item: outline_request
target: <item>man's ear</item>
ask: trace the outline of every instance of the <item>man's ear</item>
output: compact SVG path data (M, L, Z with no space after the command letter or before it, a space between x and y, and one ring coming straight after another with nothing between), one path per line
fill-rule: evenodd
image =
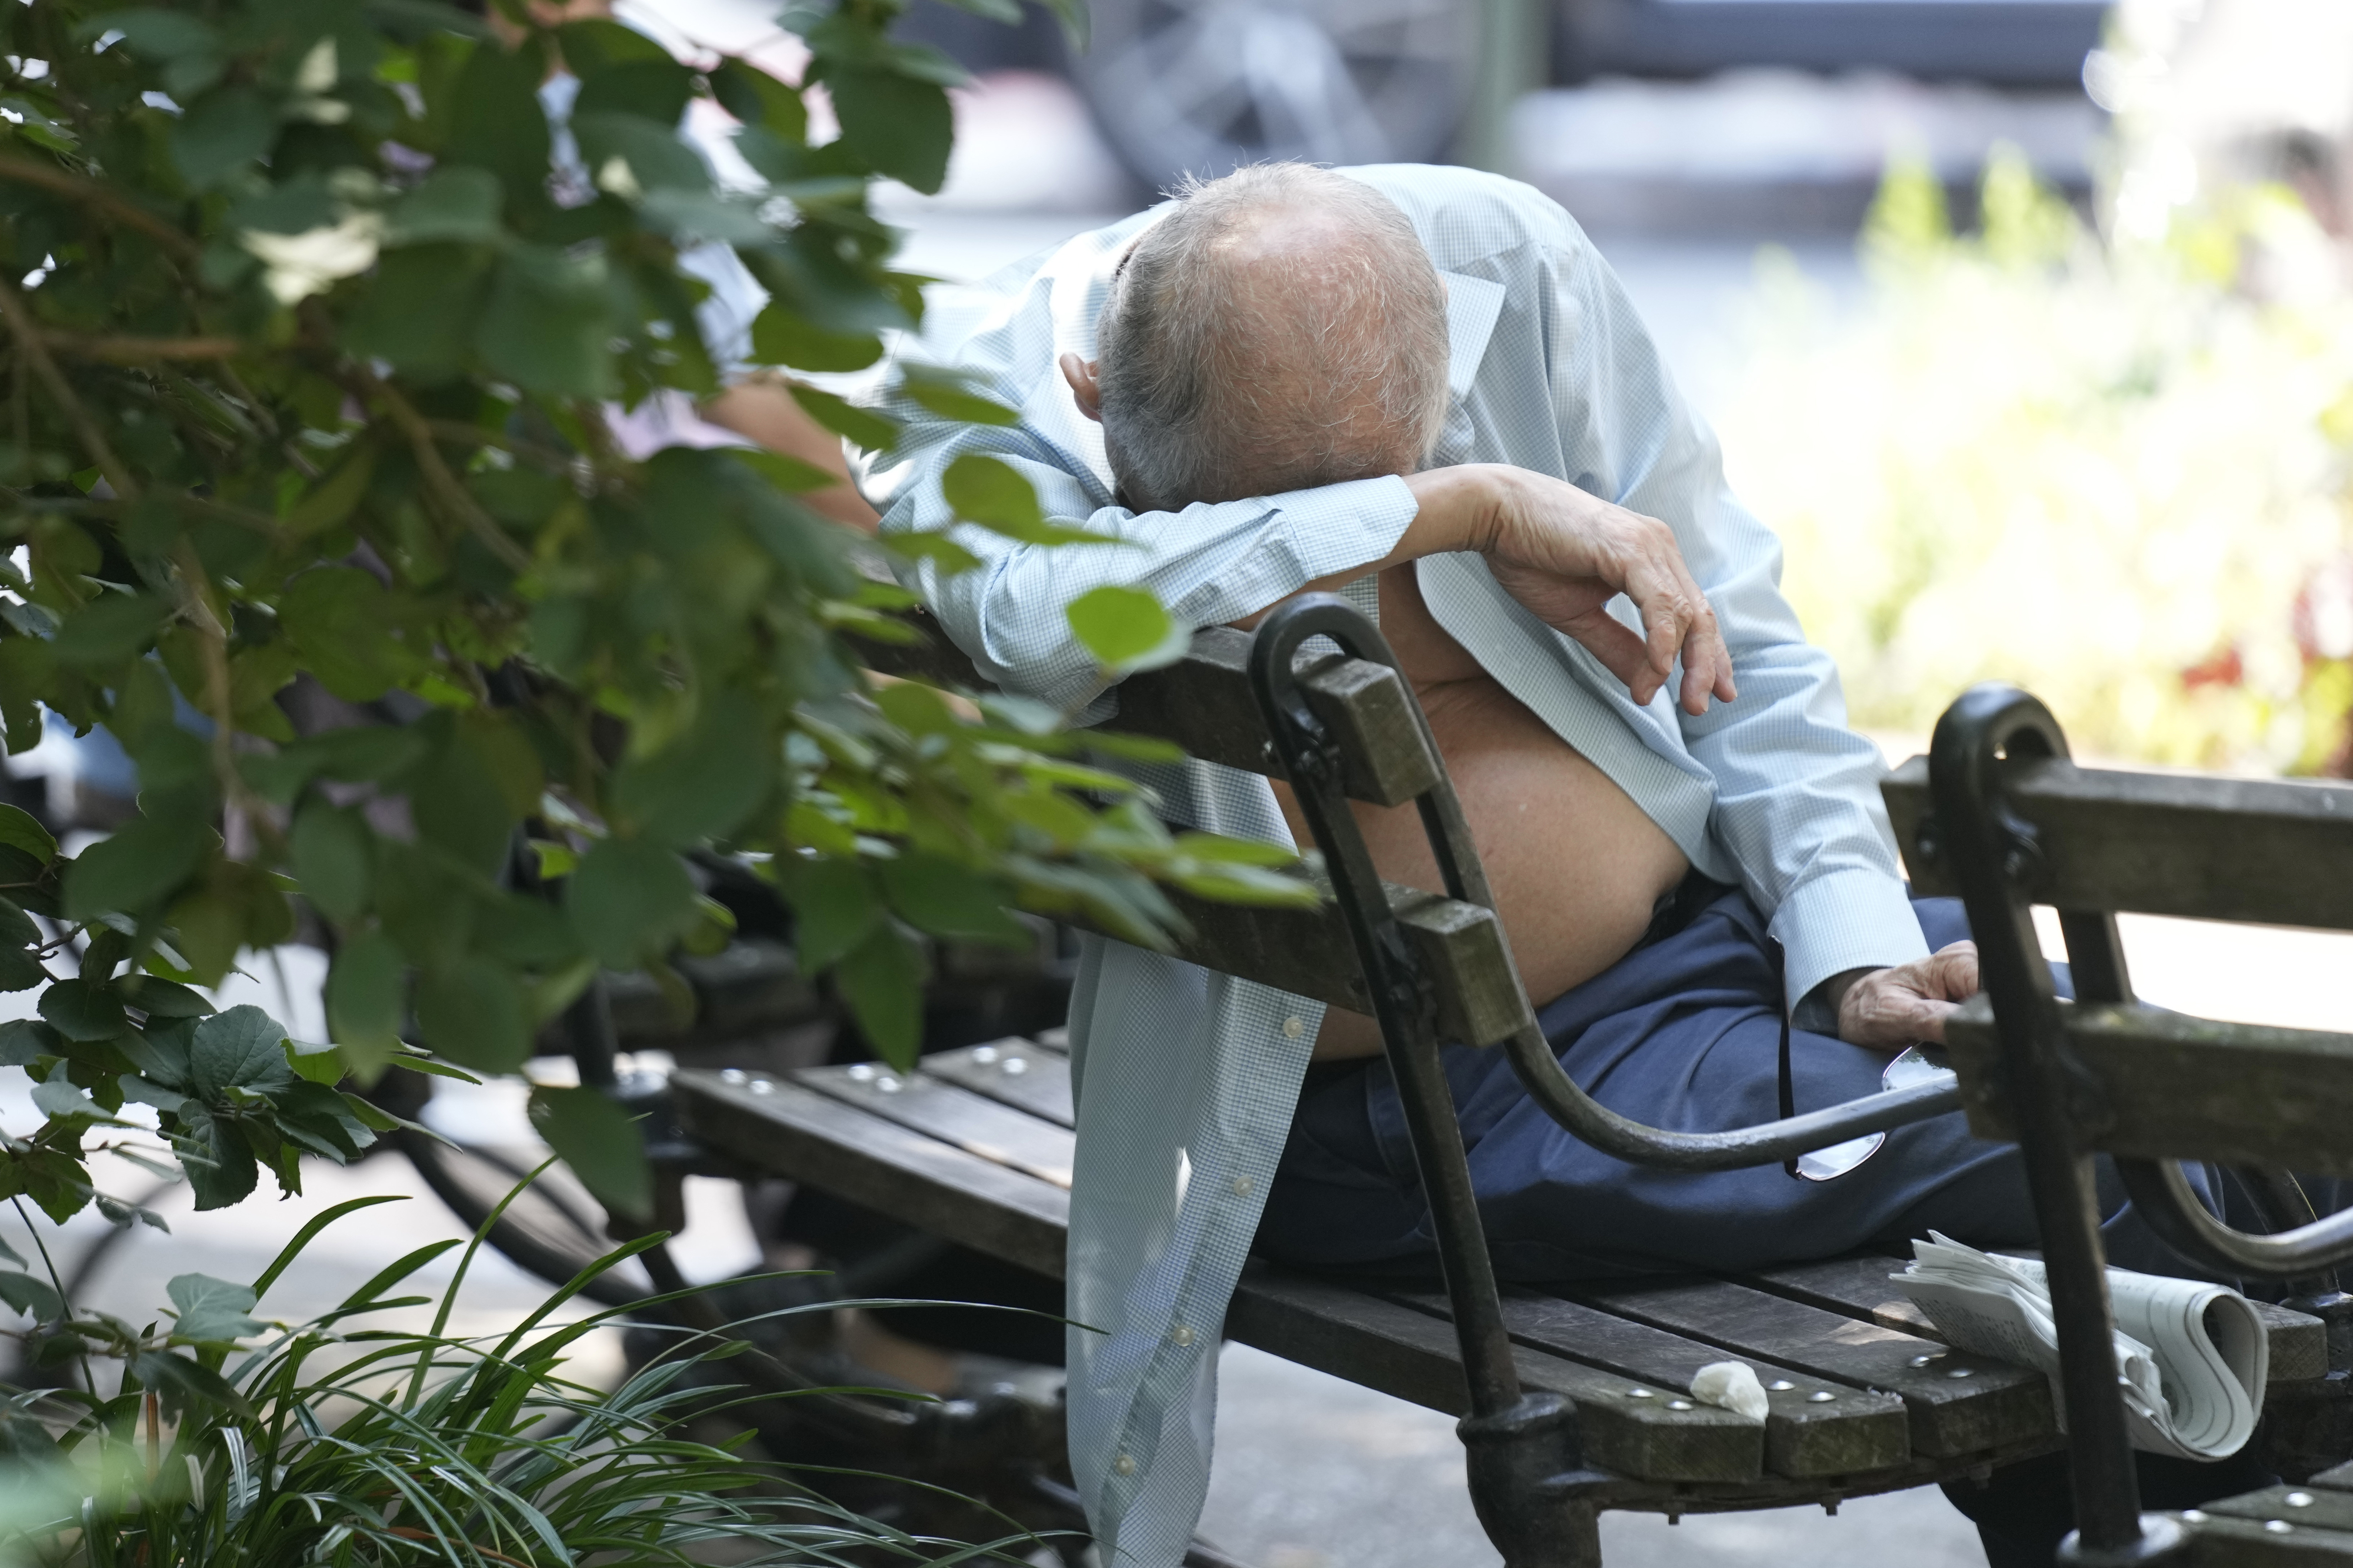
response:
M1073 395L1080 411L1092 421L1101 422L1099 381L1096 362L1083 361L1074 353L1065 353L1059 357L1060 368Z

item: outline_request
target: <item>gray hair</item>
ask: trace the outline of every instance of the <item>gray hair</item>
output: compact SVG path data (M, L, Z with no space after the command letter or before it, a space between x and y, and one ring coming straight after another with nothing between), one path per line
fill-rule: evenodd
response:
M1140 237L1122 263L1097 327L1101 414L1108 458L1129 505L1145 510L1263 494L1391 473L1425 462L1447 412L1448 340L1444 291L1426 249L1399 207L1365 183L1304 163L1279 163L1247 167L1212 182L1189 181L1174 193L1176 207ZM1285 216L1328 219L1337 237L1238 262L1235 252Z

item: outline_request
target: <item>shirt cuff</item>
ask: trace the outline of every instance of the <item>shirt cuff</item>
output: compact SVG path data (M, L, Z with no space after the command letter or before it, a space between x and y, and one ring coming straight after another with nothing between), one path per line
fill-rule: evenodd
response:
M1303 583L1365 565L1388 554L1418 515L1419 500L1403 478L1392 475L1268 497L1283 519L1287 551Z
M1793 1011L1821 981L1852 969L1886 967L1927 956L1928 949L1903 881L1884 873L1859 868L1810 879L1791 891L1774 913L1770 931L1785 950L1785 1005Z

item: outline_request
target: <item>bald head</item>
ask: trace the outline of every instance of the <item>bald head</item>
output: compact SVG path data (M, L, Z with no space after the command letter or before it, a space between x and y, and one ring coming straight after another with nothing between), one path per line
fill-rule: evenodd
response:
M1445 413L1447 341L1443 290L1426 250L1396 205L1363 183L1305 164L1261 165L1178 191L1176 207L1140 237L1124 262L1098 327L1097 388L1108 456L1128 505L1164 510L1412 470L1427 458Z

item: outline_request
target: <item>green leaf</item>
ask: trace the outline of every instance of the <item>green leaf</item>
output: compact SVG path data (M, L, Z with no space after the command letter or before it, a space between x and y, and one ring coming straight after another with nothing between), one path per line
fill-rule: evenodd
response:
M407 794L418 835L485 875L495 875L505 861L515 820L510 799L480 747L454 725L442 743L409 777Z
M162 1394L167 1418L176 1419L180 1411L192 1405L208 1405L227 1409L251 1421L259 1419L243 1395L216 1372L187 1357L166 1352L140 1352L132 1363L130 1370L144 1387Z
M1109 674L1124 675L1169 665L1183 658L1189 647L1191 630L1175 622L1153 594L1144 590L1105 585L1084 594L1071 602L1065 612L1072 631Z
M371 834L358 813L314 800L305 805L296 818L290 838L293 871L305 895L324 912L340 921L354 921L366 909L370 888L372 851Z
M912 79L894 71L828 61L824 72L847 148L880 174L896 179L924 195L937 194L944 179L954 132L953 114L945 90L938 83Z
M417 728L362 725L331 731L301 744L318 759L318 770L328 777L347 782L382 782L422 762L431 744Z
M52 978L50 973L33 952L22 947L0 947L0 993L13 993L29 990L43 984Z
M67 616L51 647L59 662L88 670L102 669L132 658L152 643L156 627L170 608L162 599L146 595L109 593Z
M60 1121L80 1117L93 1121L105 1119L106 1113L90 1097L64 1076L58 1075L32 1086L31 1098L36 1108L50 1120Z
M1314 908L1322 904L1322 895L1312 882L1261 867L1229 863L1204 869L1177 872L1172 879L1179 886L1203 898L1229 903L1271 907Z
M172 129L170 142L174 162L190 186L198 191L210 190L267 153L278 132L277 118L269 105L251 90L238 86L212 93L193 107Z
M277 1127L282 1138L309 1153L345 1165L355 1160L375 1141L375 1133L345 1097L326 1085L304 1078L297 1081L276 1103ZM332 1053L323 1053L330 1064L335 1060Z
M602 258L592 255L575 256L542 246L517 246L500 259L489 301L477 331L477 347L489 368L527 390L553 396L598 398L617 395L620 389L612 359L612 296Z
M565 904L572 923L591 952L610 968L631 968L691 929L697 920L696 889L682 863L672 851L649 840L608 838L592 847L565 884Z
M293 534L306 537L341 524L351 513L365 492L375 471L379 447L374 441L359 440L329 475L315 485L284 517L283 525Z
M378 1194L344 1200L310 1219L285 1246L269 1268L255 1279L251 1288L257 1300L267 1293L271 1286L297 1259L312 1238L333 1223L355 1211L392 1202L407 1201L405 1194ZM456 1243L444 1241L443 1247Z
M778 863L779 875L795 913L795 934L802 972L815 974L865 942L883 919L884 906L874 882L859 862L844 859L801 859Z
M188 54L213 51L218 47L219 36L216 29L195 16L157 7L139 7L101 13L74 30L87 40L108 31L119 32L131 51L150 61L166 62Z
M942 495L959 518L1022 542L1042 545L1118 542L1110 536L1048 521L1043 516L1033 488L1018 471L998 458L969 452L953 460L941 480Z
M642 117L666 132L674 132L693 93L693 72L666 54L609 64L585 73L573 111L575 120L588 115L618 112Z
M869 450L887 450L896 444L900 428L895 421L850 404L832 394L796 383L790 386L791 395L799 406L821 426Z
M363 1083L371 1083L401 1052L400 1030L404 1014L402 958L391 941L380 931L366 931L347 939L335 955L325 992L331 1033L344 1058Z
M151 1019L193 1018L208 1016L217 1009L204 994L183 984L149 975L133 973L116 983L127 1002L148 1015Z
M911 1069L920 1047L924 969L921 950L887 922L840 960L835 971L837 984L860 1030L879 1054L902 1070Z
M721 690L712 696L699 721L684 735L652 756L632 760L615 772L610 797L621 816L660 841L678 846L723 836L740 824L772 787L777 762L776 736L756 706L743 693Z
M727 111L747 126L758 126L792 144L807 141L807 108L797 89L742 59L727 58L706 74L715 97Z
M67 866L63 887L65 913L69 920L87 921L105 912L138 912L160 901L185 883L197 869L218 839L208 822L192 816L137 817L109 838L90 847Z
M809 462L785 454L753 448L730 448L727 455L733 460L750 468L766 483L781 492L797 493L827 489L841 483L839 476Z
M481 310L488 292L491 256L485 247L444 242L397 248L384 252L353 313L343 322L343 346L358 355L383 360L402 372L427 382L449 379L469 367Z
M332 694L354 703L377 700L417 667L417 658L391 636L392 604L382 583L366 571L343 566L324 566L302 573L290 583L278 607L280 628L302 664Z
M180 1151L196 1209L206 1211L232 1206L250 1195L258 1184L259 1169L252 1149L236 1129L194 1103L179 1111L183 1131Z
M905 395L930 411L951 420L1000 426L1018 426L1022 416L1018 411L970 390L962 378L912 364L902 372L901 389Z
M626 61L670 60L668 51L653 39L609 18L595 17L564 24L557 31L559 46L566 63L584 78Z
M881 878L893 911L920 929L942 937L968 939L1018 949L1034 947L1036 935L1008 911L1007 890L967 868L941 856L917 851L879 863Z
M886 718L909 734L918 736L952 733L963 727L943 694L934 688L913 680L899 680L881 687L872 694L875 704Z
M886 532L879 542L893 554L911 560L933 562L941 574L950 576L977 569L983 564L979 558L943 532L923 531Z
M77 978L57 981L40 997L38 1005L42 1017L66 1040L87 1043L111 1040L127 1032L129 1026L119 994L113 986Z
M172 1333L174 1338L197 1342L228 1342L262 1331L263 1325L248 1315L259 1299L252 1289L197 1272L173 1277L166 1285L166 1295L179 1314Z
M531 1095L530 1117L535 1130L598 1199L615 1212L641 1222L651 1216L653 1193L652 1173L646 1158L643 1137L635 1119L604 1093L591 1088L535 1088Z
M1198 859L1274 868L1295 866L1301 858L1295 849L1271 842L1188 831L1176 836L1173 847L1177 854Z
M180 1091L189 1088L189 1058L195 1026L194 1020L152 1021L144 1031L124 1035L113 1046L131 1060L146 1079Z
M0 805L0 846L18 850L43 866L57 857L58 847L54 838L35 816L14 805Z
M506 237L501 220L503 194L498 175L490 169L463 164L437 169L427 179L396 201L387 211L384 245L388 247L436 242L495 245Z
M532 1038L523 994L508 971L488 959L469 953L446 963L427 965L419 974L415 994L418 1031L436 1052L463 1065L490 1074L516 1071L530 1056Z
M817 326L798 312L780 301L771 301L754 321L752 331L752 356L757 363L777 364L812 372L849 372L866 368L881 359L883 350L879 334L834 332Z
M488 40L473 48L460 74L451 101L448 141L442 153L442 166L471 163L497 175L508 197L521 205L526 196L540 198L550 172L552 137L537 91L546 74L546 61L535 39L511 50Z
M37 1321L52 1321L62 1315L62 1301L51 1285L29 1275L10 1270L0 1270L0 1303Z
M652 193L693 194L714 200L710 173L699 155L681 140L674 130L675 117L664 123L633 112L575 112L571 124L579 143L582 162L600 187L634 204L643 204ZM756 223L748 237L756 240L775 237Z
M237 201L226 216L229 227L284 235L298 235L335 223L335 201L324 181L313 174L302 174Z
M26 1019L16 1019L0 1023L0 1067L30 1068L39 1058L63 1055L66 1047L63 1037L49 1025Z
M332 1045L296 1041L290 1038L287 1045L290 1066L300 1078L309 1082L332 1088L340 1082L345 1072L345 1065Z
M286 1030L259 1006L238 1005L196 1024L190 1047L190 1084L195 1094L210 1105L225 1104L233 1087L269 1096L290 1088L295 1079L286 1054Z

